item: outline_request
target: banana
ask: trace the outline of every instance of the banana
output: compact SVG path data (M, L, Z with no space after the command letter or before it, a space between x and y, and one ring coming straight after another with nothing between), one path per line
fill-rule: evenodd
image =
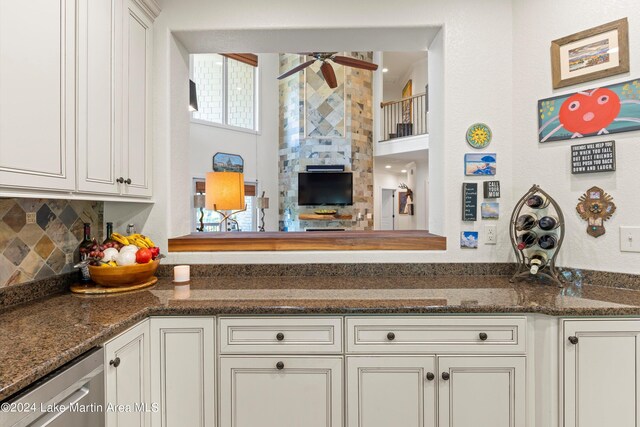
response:
M111 236L113 239L114 240L126 246L127 245L131 244L130 243L127 237L121 235L121 234L113 232Z
M144 240L139 237L131 237L131 236L128 238L131 243L138 247L143 248L148 248L148 246L147 244Z
M156 246L154 242L147 236L141 236L143 240L147 243L148 247L151 248Z

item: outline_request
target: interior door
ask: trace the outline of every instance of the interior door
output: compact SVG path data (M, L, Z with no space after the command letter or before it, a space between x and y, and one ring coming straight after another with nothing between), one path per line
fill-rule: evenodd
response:
M395 230L395 190L391 189L384 189L384 187L381 191L381 201L380 224L380 230Z

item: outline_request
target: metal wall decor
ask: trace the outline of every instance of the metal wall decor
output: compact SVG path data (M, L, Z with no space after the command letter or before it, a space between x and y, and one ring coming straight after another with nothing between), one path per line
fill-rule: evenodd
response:
M576 209L581 218L588 222L587 233L593 237L597 238L605 233L604 221L609 220L616 210L616 206L613 202L613 197L608 194L598 187L594 186L587 190L580 198Z
M513 249L517 259L518 267L510 282L534 275L545 277L562 288L563 277L557 269L555 263L565 235L565 225L564 216L558 203L547 193L537 185L533 185L528 192L519 199L514 208L510 223L510 237ZM550 229L544 226L544 229L537 219L527 230L535 235L540 234L534 244L524 247L519 247L518 238L522 235L523 229L518 228L518 220L522 215L533 214L535 218L556 217L556 225ZM552 235L556 243L552 248L543 250L539 237ZM528 202L532 197L547 201L541 208L531 208ZM537 264L534 272L533 267L535 258L542 256L546 259L544 264Z

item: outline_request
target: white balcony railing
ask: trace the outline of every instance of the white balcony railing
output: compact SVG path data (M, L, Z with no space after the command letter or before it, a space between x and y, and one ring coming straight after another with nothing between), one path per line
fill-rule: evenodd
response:
M382 110L382 125L381 142L387 141L392 139L416 135L420 135L428 133L427 123L428 101L427 93L422 93L395 101L382 102L380 105Z

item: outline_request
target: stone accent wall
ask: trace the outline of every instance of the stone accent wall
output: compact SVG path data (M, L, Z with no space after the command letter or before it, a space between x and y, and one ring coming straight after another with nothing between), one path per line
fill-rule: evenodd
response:
M83 238L83 225L86 221L91 224L92 236L103 242L103 202L36 199L0 198L0 288L37 279L42 279L73 271L73 266L79 259L78 247ZM35 223L27 224L27 213L35 215ZM71 253L73 262L67 264L66 255Z
M373 222L369 220L355 221L357 213L373 212L373 151L372 72L333 64L339 86L330 90L322 76L319 63L315 63L304 73L299 73L280 82L280 129L279 152L280 187L279 202L281 230L284 225L285 215L288 209L291 217L290 226L295 230L303 230L308 227L321 228L372 229ZM314 206L297 206L297 173L306 171L306 165L345 165L345 170L353 173L354 205L339 208L339 213L353 216L354 221L298 221L299 213L313 213ZM280 55L280 72L284 72L300 63L301 57L297 55ZM351 52L346 55L370 61L373 57L372 53Z

